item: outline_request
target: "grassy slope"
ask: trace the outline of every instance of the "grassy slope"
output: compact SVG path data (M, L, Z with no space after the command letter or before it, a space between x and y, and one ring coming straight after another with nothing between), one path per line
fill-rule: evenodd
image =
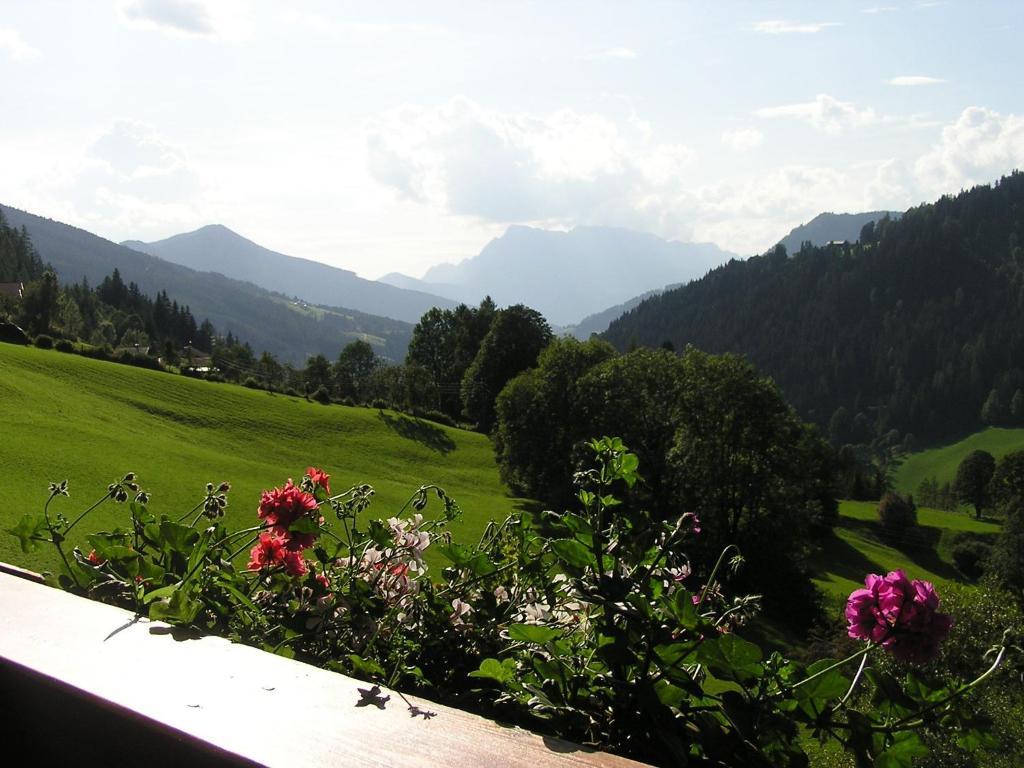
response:
M997 460L1010 451L1024 449L1024 429L989 428L973 434L958 442L945 446L912 454L905 459L897 470L894 480L897 489L906 493L913 493L924 479L935 477L940 485L954 480L958 464L973 450L985 450L992 454Z
M480 435L377 410L320 405L299 399L46 351L0 343L0 532L7 530L22 513L40 511L47 495L47 481L70 479L71 500L57 499L51 509L71 516L104 493L107 483L130 470L139 474L143 487L153 492L149 511L177 518L193 506L207 482L231 481L228 523L240 527L254 523L259 491L301 475L308 464L318 465L330 472L335 491L363 481L376 487L371 517L391 517L420 483L438 483L464 508L464 519L452 529L456 540L477 537L490 518L501 519L520 505L501 485L489 441ZM53 563L49 552L24 555L13 537L0 533L0 560L37 568ZM126 509L107 504L78 529L84 533L124 523ZM435 502L425 513L440 513Z
M827 595L845 598L851 591L862 586L864 576L869 573L882 573L899 568L905 569L909 577L928 580L940 585L946 582L963 580L953 564L951 550L955 535L965 532L987 536L996 534L1000 526L994 523L975 520L966 514L923 508L918 508L918 520L922 533L921 540L904 542L897 547L883 537L877 522L877 502L843 501L840 508L840 521L815 560L816 582Z

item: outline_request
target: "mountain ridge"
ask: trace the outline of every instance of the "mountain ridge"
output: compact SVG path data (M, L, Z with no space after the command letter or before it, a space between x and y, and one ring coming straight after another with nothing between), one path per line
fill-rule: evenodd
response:
M309 259L284 254L262 246L221 224L211 224L190 232L182 233L154 242L130 240L120 244L192 269L217 272L231 278L250 282L267 290L295 297L314 304L341 307L411 323L417 322L424 313L433 307L452 308L457 304L452 300L420 291L414 291L359 277L355 272Z
M137 282L142 292L152 296L163 290L181 305L188 306L197 319L209 319L222 335L230 331L242 340L249 342L256 352L269 351L285 362L301 364L311 355L323 354L333 359L348 342L361 338L373 344L378 354L396 361L403 360L412 329L410 324L345 308L304 306L281 294L275 294L254 284L230 278L216 272L200 272L112 242L80 228L1 204L0 208L12 226L24 226L42 259L52 265L62 283L78 282L84 278L95 285L118 268L124 282Z
M585 318L646 292L699 277L709 269L737 256L711 243L688 243L665 240L651 233L615 227L580 226L567 231L541 229L522 225L512 225L500 236L491 240L476 256L431 267L418 283L406 275L386 275L385 280L406 286L419 285L473 305L488 294L500 305L524 303L540 311L555 326L570 326Z

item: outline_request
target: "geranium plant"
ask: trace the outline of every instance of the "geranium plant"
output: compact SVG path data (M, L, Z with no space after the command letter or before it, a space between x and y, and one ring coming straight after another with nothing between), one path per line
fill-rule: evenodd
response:
M56 547L62 568L47 578L54 585L127 607L151 618L211 632L398 689L410 689L578 741L662 765L800 766L808 763L803 748L807 736L840 743L861 765L904 766L925 750L919 730L936 724L962 732L964 745L983 743L984 726L965 703L970 690L994 673L1015 643L1006 636L983 673L969 682L931 680L913 668L936 655L951 626L932 584L908 579L902 572L870 576L847 604L848 633L865 645L846 659L800 664L743 639L743 626L758 609L758 597L729 595L728 576L744 562L735 547L726 548L709 574L696 573L685 553L701 526L692 512L666 523L622 503L620 491L638 482L638 459L616 438L591 441L594 467L576 475L578 510L491 522L475 545L454 542L447 529L461 509L440 487L422 485L392 518L370 518L373 488L363 484L332 494L329 475L311 466L300 481L262 492L253 526L230 532L222 522L229 486L209 484L197 505L178 519L153 515L133 473L112 484L104 497L73 519L51 514L51 503L68 493L67 483L52 484L42 515L23 517L12 531L27 551L45 541ZM103 502L127 504L127 527L88 535L89 550L67 549L67 535ZM902 682L868 664L870 656L887 653L908 667ZM433 546L451 565L431 573L423 554Z

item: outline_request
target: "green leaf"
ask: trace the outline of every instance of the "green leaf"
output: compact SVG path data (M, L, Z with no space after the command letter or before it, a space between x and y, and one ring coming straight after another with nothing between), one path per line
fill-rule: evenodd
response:
M895 735L895 742L875 758L874 764L875 768L913 768L914 759L928 755L929 751L915 732L902 732Z
M174 584L153 590L145 594L143 598L143 603L147 605L158 599L169 598L179 588L180 584Z
M743 681L762 676L764 670L761 664L762 652L758 646L731 634L726 634L716 638L704 641L697 651L697 660L707 666L716 676L739 681Z
M349 654L348 659L354 672L359 676L372 681L384 679L386 673L379 663L372 659L367 659L355 654Z
M188 554L199 538L199 534L195 529L166 519L159 524L159 543L178 553Z
M440 545L436 548L448 559L459 568L467 568L475 576L485 576L493 573L496 569L486 555L466 545L453 543Z
M550 541L551 548L558 558L571 567L580 568L596 566L596 560L592 552L576 539L555 539Z
M663 705L671 707L680 708L681 704L688 698L687 692L663 679L657 681L654 686L655 692L659 700Z
M503 685L515 678L515 663L513 659L506 659L500 662L496 659L488 658L482 661L478 670L469 673L470 677L489 679L493 680Z
M302 534L317 533L321 530L318 522L307 516L303 516L291 523L288 527L289 532Z
M794 698L798 701L801 708L809 717L816 718L826 710L830 701L842 697L849 688L850 682L842 673L838 667L813 679L792 691ZM816 662L807 668L807 678L836 663L828 658Z
M169 599L165 598L151 603L149 614L150 619L168 622L174 624L188 624L192 623L202 608L202 604L188 595L184 588L179 587L174 590Z
M546 643L559 636L559 632L555 629L545 626L522 624L513 624L508 628L509 639L516 641L522 641L531 643L542 644Z
M87 536L88 543L96 552L99 557L114 563L138 559L140 555L136 550L123 544L123 537L115 534L105 534L101 533Z
M45 516L39 515L35 516L26 514L20 518L19 522L12 528L8 528L6 532L18 538L23 553L28 553L38 548L41 538L45 537L48 532Z

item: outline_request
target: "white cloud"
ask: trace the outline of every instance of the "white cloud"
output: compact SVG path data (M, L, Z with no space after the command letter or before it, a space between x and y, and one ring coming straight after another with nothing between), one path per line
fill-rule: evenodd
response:
M727 131L722 134L721 140L724 145L736 152L746 152L761 145L764 139L762 132L755 128L742 128L731 131Z
M635 59L638 55L636 51L630 48L624 47L616 47L605 51L600 55L605 58L628 59Z
M887 81L888 85L899 86L909 86L907 87L941 84L947 82L943 79L926 76L913 76L905 75L894 77Z
M872 124L880 120L877 114L872 108L858 109L853 103L840 101L827 94L818 94L814 101L759 109L754 112L756 116L764 118L793 118L807 122L815 128L830 134L837 135L848 129Z
M873 15L884 13L897 11L899 9L894 6L875 6L862 9L862 13Z
M764 20L754 24L753 28L755 32L763 34L814 34L830 27L840 26L839 22L798 22L786 20Z
M28 197L50 214L93 231L128 233L134 238L171 231L201 223L202 190L198 176L190 166L183 150L167 142L150 126L130 121L118 121L96 140L80 151L76 157L66 157L59 163L29 179L24 186Z
M207 4L198 0L127 0L121 4L121 16L130 23L179 34L199 36L213 36L217 31L210 9Z
M407 107L384 114L366 126L367 169L373 178L406 198L436 207L441 212L504 223L573 224L599 223L661 230L672 217L666 213L664 199L678 187L695 153L679 143L655 143L642 121L563 109L543 116L504 113L486 108L463 98L432 109Z
M1012 114L1006 115L981 107L967 107L955 122L943 128L939 142L916 161L914 169L917 180L923 192L930 198L978 184L990 182L1016 168L1024 167L1024 118Z
M35 58L41 54L38 50L24 41L21 37L17 30L0 27L0 51L15 60L25 60Z

